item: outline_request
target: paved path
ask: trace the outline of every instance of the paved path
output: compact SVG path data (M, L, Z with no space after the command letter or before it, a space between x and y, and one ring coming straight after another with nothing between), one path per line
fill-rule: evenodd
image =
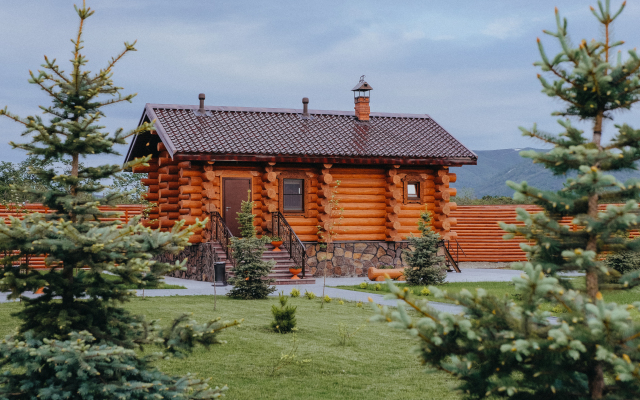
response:
M153 289L145 290L145 296L150 297L181 296L210 295L216 294L224 295L230 291L231 286L220 286L214 287L212 283L171 277L165 277L165 283L185 286L188 289ZM384 295L340 289L334 286L356 285L362 282L371 282L365 277L345 277L341 278L326 278L325 294L335 299L342 299L348 301L357 301L368 302L368 297L372 298L376 303L393 306L397 306L397 301L384 299ZM511 281L513 277L521 275L521 271L505 269L463 269L463 273L448 273L446 282L482 282ZM305 291L313 292L319 297L322 293L322 278L317 278L315 284L295 285L282 285L276 286L277 290L273 295L283 290L287 295L294 287L299 289L303 295ZM435 310L453 313L459 313L463 309L459 306L443 303L431 302L430 304ZM0 303L7 302L7 293L0 293ZM138 290L138 295L142 296L142 291Z

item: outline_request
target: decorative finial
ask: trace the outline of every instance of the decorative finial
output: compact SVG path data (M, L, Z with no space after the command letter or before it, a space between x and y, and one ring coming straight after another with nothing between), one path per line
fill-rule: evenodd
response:
M360 83L364 82L365 76L366 75L362 75L360 78L359 83Z

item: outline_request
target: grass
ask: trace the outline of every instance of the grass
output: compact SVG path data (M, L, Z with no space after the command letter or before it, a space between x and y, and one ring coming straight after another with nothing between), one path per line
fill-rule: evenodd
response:
M278 302L277 298L249 301L233 300L223 296L218 297L218 310L213 312L213 298L208 296L137 298L126 304L126 308L136 313L145 314L148 320L161 318L167 324L172 317L192 311L200 322L219 316L226 320L245 318L245 322L239 327L223 331L219 338L228 342L208 349L197 348L192 357L184 359L163 360L156 365L168 374L182 375L191 372L205 378L212 377L211 385L228 385L230 390L225 393L228 399L411 399L460 399L452 389L457 382L450 376L440 372L426 374L418 359L410 351L415 344L414 340L382 323L368 323L373 312L368 305L358 309L355 303L347 302L341 306L338 298L320 308L320 299L291 298L288 303L297 307L298 330L296 335L299 346L295 358L299 363L285 365L272 375L273 366L291 349L293 335L273 333L268 327L272 319L270 307ZM18 322L9 315L21 307L19 303L0 303L0 334L10 334ZM350 332L363 326L344 347L339 344L341 323ZM150 352L158 350L150 347L145 350Z
M465 289L473 293L478 288L483 288L489 294L500 297L517 295L517 290L512 282L452 282L438 286L441 290L446 290L451 294L458 293L462 290ZM629 290L606 290L602 292L604 299L609 302L615 302L621 304L630 304L636 301L640 301L640 286ZM369 283L366 288L362 288L358 285L348 286L337 286L337 288L371 293L384 294L390 292L385 282L377 283ZM413 294L422 298L421 291L426 286L409 286L405 283L395 283L399 287L409 287ZM585 285L584 277L569 278L573 284L575 289L579 290L584 289ZM447 299L436 299L429 295L427 298L436 302L451 303L455 302ZM517 296L513 299L518 302ZM380 290L376 290L377 285Z
M181 285L177 285L169 284L162 282L157 286L150 286L143 288L147 290L152 289L186 289L186 287ZM114 281L118 280L119 278L118 276L111 274L103 273L102 275L105 280ZM136 289L143 290L129 283L128 285L124 285L124 289ZM45 269L37 271L44 274L50 271ZM77 275L78 271L74 271L74 276Z

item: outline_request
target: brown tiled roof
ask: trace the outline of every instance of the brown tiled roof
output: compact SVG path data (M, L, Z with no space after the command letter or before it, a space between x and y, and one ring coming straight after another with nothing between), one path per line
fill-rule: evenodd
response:
M205 115L200 115L196 106L146 104L146 116L151 120L156 119L156 127L159 135L171 153L185 159L198 155L203 159L208 156L212 159L223 155L250 156L276 156L360 158L427 159L456 159L459 163L474 164L478 157L427 115L378 113L371 113L371 121L361 122L356 119L353 112L310 110L310 118L304 119L300 109L280 109L224 107L206 107Z

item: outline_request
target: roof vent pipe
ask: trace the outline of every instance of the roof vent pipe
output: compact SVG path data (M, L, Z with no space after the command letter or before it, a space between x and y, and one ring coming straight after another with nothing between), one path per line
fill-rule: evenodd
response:
M303 106L303 110L302 117L305 118L309 118L310 114L309 116L308 106L309 100L306 96L302 100Z
M198 97L199 99L199 108L198 110L201 115L204 115L205 111L204 106L205 95L204 93L200 93Z

